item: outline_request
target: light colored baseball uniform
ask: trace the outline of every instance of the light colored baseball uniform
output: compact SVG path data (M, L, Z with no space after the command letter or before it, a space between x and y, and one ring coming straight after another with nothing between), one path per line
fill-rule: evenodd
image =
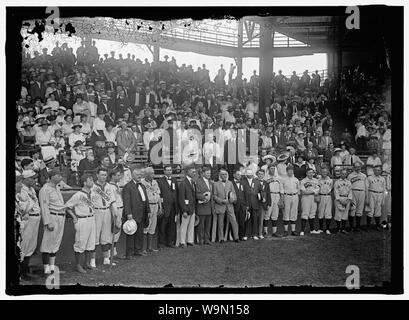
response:
M351 181L352 195L352 199L353 205L351 206L350 215L355 216L361 217L363 213L365 205L366 185L366 181L367 177L363 172L357 173L353 171L349 174L347 180Z
M141 182L145 187L147 192L147 197L148 197L151 214L151 216L149 219L149 226L143 230L146 235L148 233L152 235L156 233L155 232L157 221L157 215L159 208L159 203L161 194L160 193L160 189L158 184L156 180L152 180L150 183L147 179L142 179Z
M96 230L96 223L94 213L93 192L87 193L83 190L80 190L73 195L66 203L66 207L72 209L78 219L74 226L76 233L75 232L74 252L82 253L85 251L91 251L95 250Z
M290 221L294 222L297 220L298 210L299 195L300 185L299 181L295 176L291 177L291 178L287 176L281 179L283 187L284 199L284 208L283 221Z
M273 179L269 182L269 187L271 198L271 204L267 209L266 213L263 220L267 220L271 219L277 221L279 212L278 203L280 199L280 194L284 194L283 187L283 186L280 180L276 177L269 177Z
M37 246L38 232L41 218L40 213L41 209L40 208L39 202L34 188L26 186L25 184L22 184L22 188L20 194L20 207L25 214L28 215L28 219L25 221L24 226L21 232L21 244L20 248L21 259L31 256L34 253Z
M109 185L112 189L116 199L115 203L117 210L116 220L116 224L119 225L122 223L123 205L122 192L123 186L119 183L115 184L115 183L110 182ZM120 228L119 232L114 235L114 243L118 242L121 233L121 229Z
M63 198L59 187L53 185L49 182L42 187L39 193L39 199L43 224L46 225L50 224L54 227L53 231L49 231L46 227L44 230L40 251L44 253L57 253L60 247L63 235L65 223L65 207Z
M352 196L351 183L349 180L345 179L340 179L336 181L335 181L334 185L335 207L335 213L334 220L339 221L348 219L348 213L351 201L348 201L346 205L343 209L338 208L338 203L342 203L339 201L342 200L343 201L348 199L352 201Z
M318 204L318 218L321 219L325 218L326 219L331 219L332 217L332 199L331 192L333 188L334 183L332 179L331 178L327 176L328 177L324 178L323 177L319 179L318 184L320 188L320 201Z
M386 188L386 182L384 177L380 176L373 175L368 177L366 182L367 186L369 201L369 205L370 211L366 214L370 217L381 217L381 208Z
M111 244L112 240L112 235L111 226L112 220L110 207L116 200L115 194L113 192L112 188L106 183L102 186L95 182L92 190L93 196L93 200L95 207L96 237L95 245L102 245Z
M302 179L300 183L301 197L301 207L302 211L301 216L302 219L310 219L315 218L316 213L317 209L317 205L314 199L314 195L318 195L320 190L317 179L315 178L310 179L307 177Z

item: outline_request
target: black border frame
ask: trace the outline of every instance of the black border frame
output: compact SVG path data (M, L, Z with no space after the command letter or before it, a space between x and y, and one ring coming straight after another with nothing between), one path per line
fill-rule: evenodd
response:
M213 293L224 294L228 293L253 294L282 293L372 293L399 294L403 293L403 176L398 173L403 171L403 6L359 6L361 14L382 16L382 23L385 23L385 32L393 35L393 39L390 43L392 76L392 105L396 106L393 112L393 163L395 175L393 180L394 198L392 208L395 213L393 217L394 227L392 237L392 248L391 283L384 283L383 287L363 288L356 290L349 290L345 288L318 288L306 286L302 287L227 288L222 287L216 288L147 288L107 287L62 286L60 290L48 290L43 286L18 286L17 259L14 253L13 215L10 211L14 210L13 192L6 192L6 293L10 295L59 294L130 293L156 294L161 293ZM91 17L100 16L108 16L116 18L136 17L149 20L163 20L189 17L195 19L231 17L238 18L250 15L265 15L345 15L345 6L340 7L60 7L60 17L85 16ZM19 31L24 20L37 19L46 19L45 7L6 7L6 102L6 119L16 118L14 104L20 90L21 48L22 38ZM14 133L16 132L15 121L6 121L6 177L6 187L15 184L14 167L15 148Z

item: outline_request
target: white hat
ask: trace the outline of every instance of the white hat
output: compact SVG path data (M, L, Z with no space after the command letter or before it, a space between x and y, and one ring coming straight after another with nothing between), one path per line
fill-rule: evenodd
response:
M268 159L271 159L272 162L275 162L276 158L272 155L268 154L269 155L265 155L264 157L262 157L263 162L264 161Z
M128 235L133 235L137 230L137 224L135 220L133 219L129 220L127 220L123 225L123 231Z
M22 173L22 176L24 179L33 177L37 174L33 171L35 170L31 170L32 169L28 170L24 170Z

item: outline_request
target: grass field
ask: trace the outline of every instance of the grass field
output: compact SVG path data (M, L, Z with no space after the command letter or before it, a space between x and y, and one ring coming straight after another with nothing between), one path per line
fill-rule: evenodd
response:
M80 284L85 286L116 285L143 287L161 287L171 284L175 287L217 287L222 285L226 287L266 287L271 284L275 286L289 286L310 285L318 287L329 286L344 286L347 275L345 270L349 264L359 266L361 286L381 286L383 281L390 281L390 241L391 233L387 231L372 231L368 233L335 234L331 235L322 234L316 235L307 234L302 237L294 237L254 240L238 243L230 242L208 246L198 246L183 248L166 248L156 253L152 253L145 257L139 257L134 260L118 260L115 267L101 266L96 270L84 275L73 271L73 263L60 264L60 269L64 271L60 279L62 285Z

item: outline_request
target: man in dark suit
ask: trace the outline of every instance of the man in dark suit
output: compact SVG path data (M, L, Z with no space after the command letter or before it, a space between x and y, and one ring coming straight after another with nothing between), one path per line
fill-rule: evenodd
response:
M124 92L123 90L119 92L119 97L115 102L115 113L117 117L123 117L124 112L125 113L129 113L130 105L129 99L125 96L125 90Z
M248 208L247 202L241 177L240 169L236 168L236 169L233 175L234 180L232 181L236 196L236 201L234 204L234 210L238 224L239 231L238 232L240 240L247 240L246 229L247 231L248 219L246 222L246 212Z
M274 119L272 118L271 111L269 106L266 106L265 109L265 113L262 113L260 116L264 125L273 123Z
M146 97L145 104L148 104L152 109L158 102L158 98L156 92L155 92L148 86L146 89Z
M272 107L270 111L271 119L272 119L271 123L272 122L276 121L278 123L281 118L282 121L283 116L281 115L281 111L278 110L278 107L281 106L277 103L273 103Z
M107 91L115 91L117 87L117 84L110 75L106 75L104 81L104 86Z
M144 228L148 227L149 223L148 215L150 212L149 201L147 195L146 188L141 184L142 174L141 168L135 168L132 173L132 180L124 186L122 193L124 207L123 211L125 220L135 219L137 226L137 230L135 234L126 236L126 259L133 259L133 256L140 255L146 256L147 242L147 234L142 233Z
M176 228L175 221L175 217L178 213L178 208L177 199L178 190L177 179L172 176L172 165L164 165L164 176L158 180L158 184L161 192L162 201L163 215L158 219L159 231L159 243L166 246L171 247L175 247Z
M182 248L186 248L186 244L193 246L194 244L194 228L196 212L196 184L194 180L196 177L196 170L194 166L190 165L185 168L185 173L186 177L182 180L179 186L178 198L178 202L180 210L182 214L182 218L180 229L180 243Z
M203 104L208 114L210 114L209 112L216 109L215 105L216 103L212 97L210 93L209 92L206 96L206 99L204 99Z
M284 134L278 129L276 129L271 137L272 143L272 147L276 149L278 148L282 148L283 146L283 138Z
M213 189L213 181L210 180L211 174L211 167L205 166L202 170L202 175L197 181L197 194L196 194L198 202L197 207L197 214L200 218L198 227L199 243L200 245L205 244L210 244L210 234L213 209L214 204L212 199Z
M46 87L43 82L41 82L40 76L36 76L36 77L31 85L30 90L30 96L34 98L39 97L44 100L45 96Z
M286 159L286 164L289 164L294 165L296 162L297 161L295 153L295 149L293 147L289 146L288 146L286 150L289 152L289 156L287 160Z
M258 234L259 236L260 214L260 204L262 188L258 179L254 176L254 172L248 168L245 173L246 177L242 181L243 186L247 204L249 209L250 215L251 227L251 231L254 240L259 240Z
M141 109L145 107L146 101L146 95L144 90L139 83L135 89L135 92L131 93L129 98L130 100L131 106L133 109L135 113L139 113Z
M289 122L291 118L291 113L289 113L287 107L283 107L281 112L280 112L278 116L277 121L280 124L287 124L288 120Z

